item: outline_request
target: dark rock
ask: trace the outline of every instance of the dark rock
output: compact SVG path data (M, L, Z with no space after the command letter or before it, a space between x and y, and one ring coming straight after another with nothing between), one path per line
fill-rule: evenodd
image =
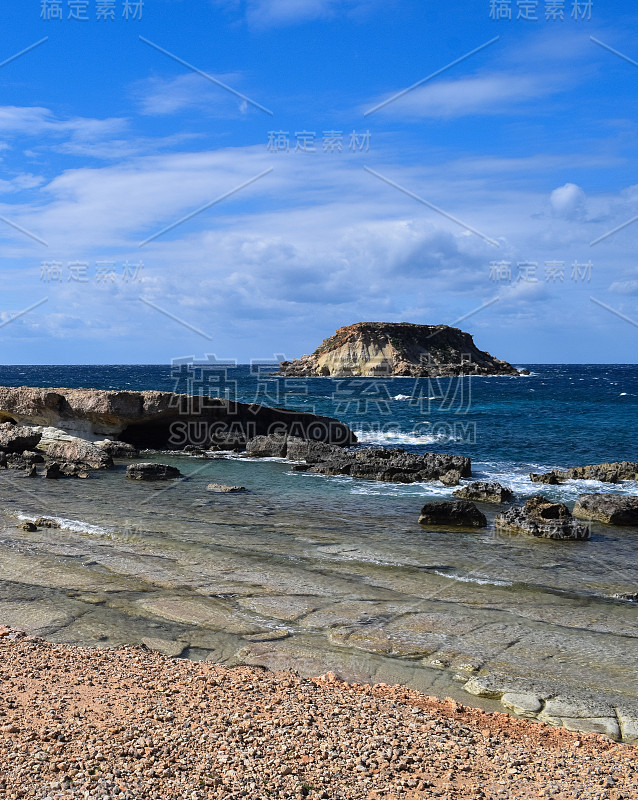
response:
M90 472L88 468L81 464L63 462L59 465L61 476L85 479L90 478Z
M521 369L520 371L519 369L519 375L524 376L528 376L531 374L529 370L525 369Z
M455 486L459 484L461 478L461 474L459 470L450 470L440 476L440 480L444 485L451 486Z
M473 503L463 500L455 501L430 501L423 506L419 520L419 524L424 525L456 527L466 527L479 528L488 526L486 518Z
M246 488L242 486L234 486L216 483L211 483L206 487L209 491L221 493L236 493L245 492Z
M206 451L204 448L194 445L188 445L183 448L183 452L184 452L192 456L206 457Z
M38 463L43 463L44 459L41 454L29 451L25 451L22 453L10 453L6 455L6 463L9 468L14 469L20 469L29 470L34 465Z
M27 467L26 472L26 477L33 478L37 477L37 469L35 464L31 464L33 465Z
M272 435L257 436L249 440L246 445L246 452L248 456L255 457L286 457L287 447L287 436L284 434L270 434Z
M453 492L453 496L467 500L483 502L498 503L508 502L513 498L513 494L512 490L496 482L475 481Z
M37 531L37 526L31 522L26 521L21 523L16 527L19 529L30 532L34 532Z
M59 462L51 462L45 467L44 474L45 479L59 479L61 476L61 470Z
M342 447L335 445L303 439L296 437L288 436L286 443L286 458L292 461L305 461L309 464L317 463L328 460L334 457L341 457L345 452Z
M231 432L227 433L222 432L218 433L214 433L208 445L208 450L219 451L227 451L238 452L246 448L247 440L246 436L242 432L234 433Z
M42 434L32 428L5 422L0 425L0 450L9 453L21 453L27 450L32 450L37 446L40 441Z
M44 517L40 517L35 520L35 526L42 528L59 528L61 527L60 523L52 519Z
M518 506L510 509L496 517L496 523L497 527L509 529L537 537L561 540L581 540L588 539L590 535L589 527L576 522L565 504L553 502L543 496L539 495L529 499L524 506Z
M127 458L137 458L139 455L139 451L132 445L125 442L115 441L107 439L101 442L96 442L95 444L112 458L126 459Z
M638 480L638 462L621 461L623 462L606 462L599 464L575 467L564 470L553 470L549 473L538 475L534 474L530 475L532 481L547 483L557 483L568 479L591 480L613 483L624 480Z
M167 465L162 464L141 462L127 466L126 477L131 480L144 481L155 481L168 480L181 477L181 473L177 468Z
M573 516L580 518L615 525L638 526L638 496L633 496L610 494L584 494L579 496L573 510Z
M0 451L0 469L7 469L8 467L8 463L6 454L4 451Z
M390 482L405 483L422 482L439 480L441 476L453 470L459 471L461 477L469 477L471 473L471 463L469 458L447 454L431 453L420 455L407 453L402 449L365 449L345 451L341 449L337 452L315 452L312 456L318 460L313 461L310 471L321 474L332 475L349 475L353 477Z
M558 485L560 482L558 475L556 471L551 471L551 472L542 474L530 473L530 479L532 482L536 482L548 485Z

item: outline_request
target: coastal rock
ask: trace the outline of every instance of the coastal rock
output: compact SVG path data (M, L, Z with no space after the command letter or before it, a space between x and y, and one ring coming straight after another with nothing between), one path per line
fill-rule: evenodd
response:
M206 488L209 491L220 493L238 493L245 492L246 488L242 486L236 486L228 485L217 483L209 483Z
M127 467L126 474L127 479L139 481L156 481L169 480L181 477L181 472L176 468L172 466L162 464L143 462L132 464Z
M466 500L493 503L498 503L509 502L513 497L513 493L511 489L503 486L497 482L475 481L453 492L453 496Z
M5 422L0 425L0 449L6 453L22 453L26 450L33 451L41 440L41 433L33 428Z
M530 473L529 478L533 482L541 483L547 485L558 485L560 482L560 478L556 471L551 471L548 473L544 473L540 474L536 473Z
M471 375L519 375L518 371L512 365L478 349L469 333L444 325L423 325L407 323L360 322L339 329L311 354L295 360L280 362L280 374L292 376L406 376L419 377Z
M313 463L308 471L328 475L348 475L352 477L376 480L388 482L407 483L434 481L452 470L458 471L462 477L468 477L471 473L471 463L469 458L447 454L431 453L420 455L407 453L402 449L361 449L357 450L323 451L319 450L312 452Z
M51 462L45 467L44 474L45 479L58 479L62 476L60 465L58 462Z
M23 530L27 532L33 532L37 531L37 526L32 522L26 521L21 523L17 527L18 529Z
M94 444L108 454L112 458L118 458L122 459L131 458L137 458L139 455L139 451L133 445L123 442L106 439L105 440L95 442Z
M447 486L455 486L460 483L461 475L460 471L455 469L445 472L440 478L441 483Z
M538 495L529 499L524 506L519 506L512 508L496 517L495 522L498 527L525 533L537 537L561 540L579 540L588 539L590 534L588 526L581 525L574 520L569 510L564 504L553 502L542 496Z
M109 469L113 467L113 461L111 455L100 447L84 439L69 434L57 428L48 427L43 429L41 438L37 447L51 459L94 469Z
M438 525L456 527L469 527L478 528L487 526L486 518L473 503L463 500L455 501L432 501L425 504L422 508L418 524L425 525Z
M638 462L620 461L622 462L606 462L598 464L574 467L563 470L553 470L549 473L539 474L530 473L530 479L535 482L555 484L568 479L581 480L594 480L603 482L614 483L624 480L638 480Z
M278 457L282 458L286 456L287 446L287 437L283 434L272 434L274 435L257 436L249 440L246 445L246 452L248 456L255 457Z
M503 706L521 717L534 718L540 712L543 707L543 700L534 694L528 693L523 693L505 692L500 699Z
M54 528L58 529L61 528L60 523L52 519L45 517L40 517L35 520L34 524L39 528Z
M584 494L579 496L573 510L573 516L580 518L615 525L638 526L638 496L632 496L609 494Z
M356 444L356 436L346 425L332 418L307 413L236 402L232 400L157 391L104 391L89 389L45 389L26 387L0 387L0 421L35 426L54 427L89 440L108 438L126 442L137 448L170 449L181 450L188 444L208 447L210 443L231 437L235 441L245 441L259 435L284 433L315 441L323 441L344 446Z
M220 431L212 435L207 445L209 450L218 451L227 451L238 452L245 449L247 442L247 436L241 429L235 432L231 431Z

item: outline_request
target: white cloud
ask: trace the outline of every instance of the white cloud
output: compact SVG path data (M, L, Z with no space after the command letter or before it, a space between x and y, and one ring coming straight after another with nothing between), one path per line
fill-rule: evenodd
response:
M489 74L446 80L439 79L415 89L383 106L376 113L389 114L402 117L452 118L476 114L499 114L512 111L525 103L545 97L557 91L559 87L557 78L547 75L529 75L506 72L494 72ZM364 110L368 110L392 98L397 92L391 92L370 102Z
M193 73L189 73L170 79L154 77L139 81L133 86L132 93L142 114L149 115L171 115L189 109L197 108L215 116L236 116L244 111L245 103L231 93L200 75ZM242 77L236 73L214 75L210 73L212 77L236 89Z
M364 13L377 5L380 0L246 0L245 7L246 19L251 26L258 27L280 27L339 16L346 14L351 15ZM230 3L222 1L222 5L238 6L238 2Z
M584 212L586 197L585 193L582 188L572 183L566 183L566 184L553 190L550 196L550 203L553 211L557 216L569 219L573 219L579 217Z

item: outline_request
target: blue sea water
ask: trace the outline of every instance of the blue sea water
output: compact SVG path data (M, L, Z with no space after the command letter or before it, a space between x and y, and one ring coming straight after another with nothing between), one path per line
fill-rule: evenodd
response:
M427 450L455 452L470 456L476 465L497 472L519 465L539 468L621 460L638 460L638 367L634 365L524 365L532 374L526 377L491 377L424 379L343 379L323 378L309 379L273 378L269 367L258 369L247 365L225 368L212 364L200 371L159 365L0 366L0 385L135 390L151 389L228 396L238 400L307 411L338 417L359 432L362 443L381 446L400 446L417 453Z

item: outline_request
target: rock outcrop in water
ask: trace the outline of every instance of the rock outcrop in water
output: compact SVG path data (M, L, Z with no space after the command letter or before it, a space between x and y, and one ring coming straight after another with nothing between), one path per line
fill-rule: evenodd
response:
M472 502L464 500L454 501L433 501L426 503L423 507L418 521L420 525L429 526L460 527L479 528L487 527L487 519Z
M624 480L638 480L638 462L621 461L623 462L606 462L598 464L574 467L563 470L553 470L547 473L538 474L530 473L530 481L553 485L569 479L586 480L595 480L603 482L615 483Z
M513 491L497 482L475 481L453 492L453 496L466 500L493 503L503 503L512 500L513 496Z
M471 335L459 329L443 325L423 325L407 323L361 322L340 328L311 354L292 361L285 361L280 364L280 374L288 376L398 376L426 377L468 375L520 375L519 371L510 364L478 349Z
M588 539L590 534L589 527L576 522L569 510L564 504L553 502L543 496L539 495L531 498L522 506L514 507L496 517L495 521L497 528L507 529L528 534L537 537L560 540L579 540Z
M580 518L615 525L638 526L638 497L634 496L603 494L584 494L579 496L573 510L573 516Z
M237 402L229 400L156 391L105 391L89 389L45 389L25 387L0 387L0 422L12 422L22 426L40 426L57 428L84 439L115 438L139 448L172 449L180 450L189 445L207 446L215 439L230 440L244 445L247 440L257 435L279 432L296 435L301 438L340 445L356 444L356 436L346 425L334 419L312 414Z

